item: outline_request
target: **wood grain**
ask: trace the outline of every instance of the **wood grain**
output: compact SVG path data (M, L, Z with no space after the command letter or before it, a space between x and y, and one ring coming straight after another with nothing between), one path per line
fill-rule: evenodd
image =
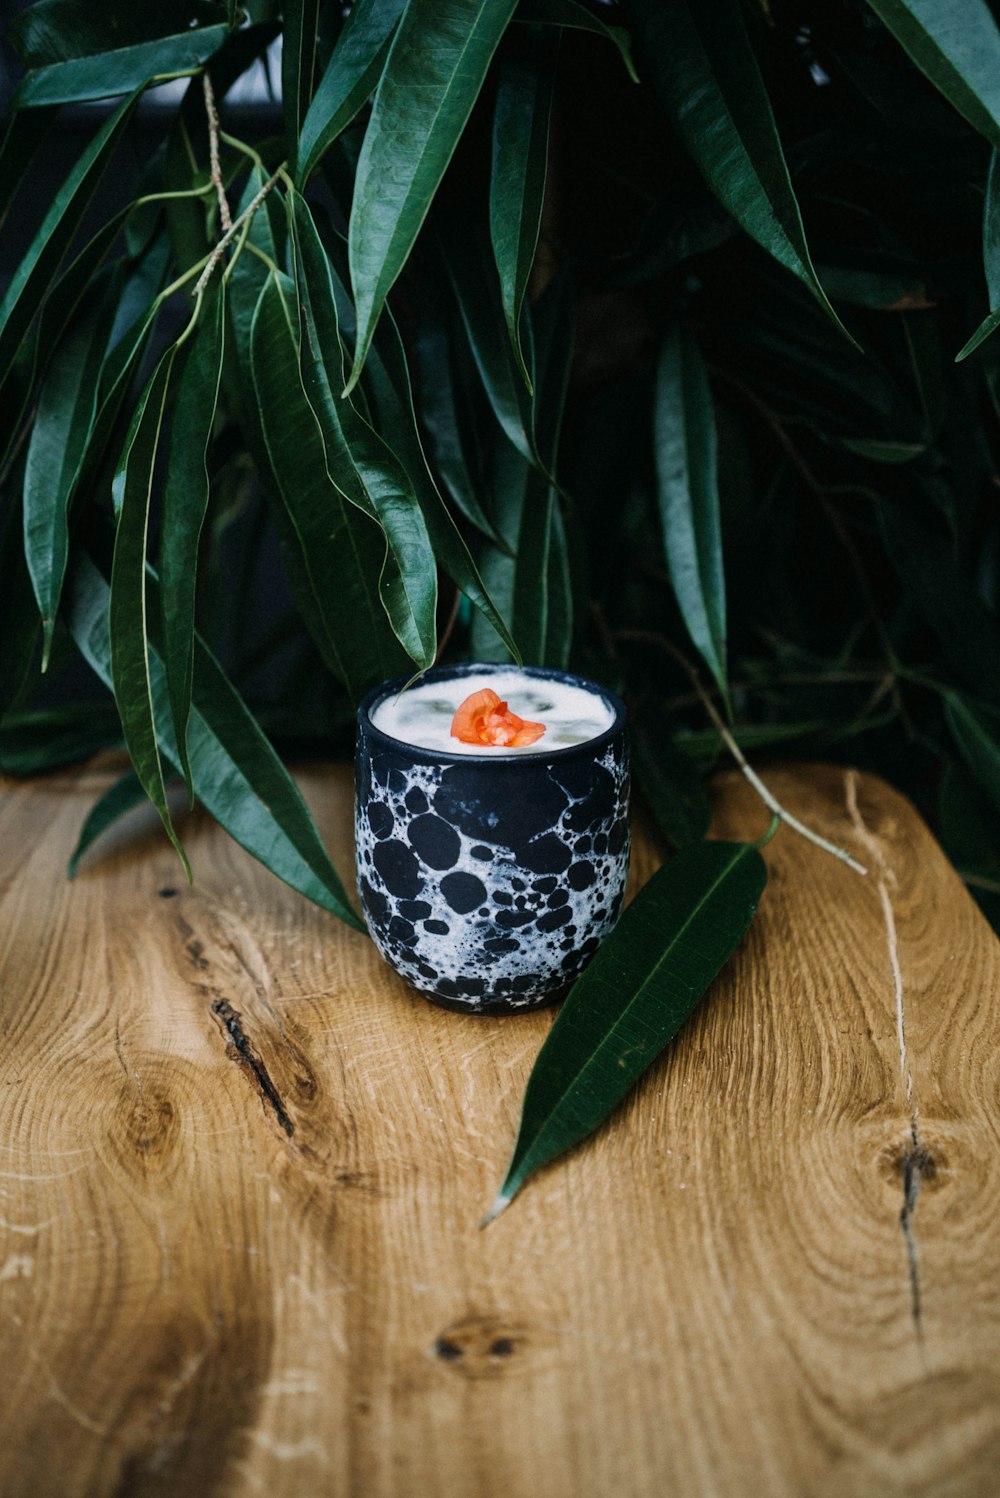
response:
M0 791L0 1307L5 1385L0 1407L0 1492L7 1498L157 1495L398 1498L615 1498L995 1494L1000 1456L1000 1253L995 1225L999 1187L1000 970L997 943L911 807L883 784L824 768L771 773L771 787L796 813L871 865L865 880L784 830L766 850L772 879L747 941L666 1058L651 1071L608 1129L536 1179L488 1231L476 1227L504 1171L524 1083L552 1015L480 1020L439 1011L406 990L363 939L286 890L197 814L182 825L197 879L188 889L172 851L141 816L68 885L62 871L87 807L111 772L95 767ZM309 772L302 785L341 870L351 868L348 771ZM717 834L758 836L767 817L741 778L717 785ZM649 873L655 855L640 842L635 876Z

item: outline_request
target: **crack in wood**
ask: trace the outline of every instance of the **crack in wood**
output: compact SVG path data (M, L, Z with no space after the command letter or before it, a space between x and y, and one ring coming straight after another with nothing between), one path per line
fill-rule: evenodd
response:
M244 1029L240 1013L225 999L217 998L211 1002L211 1010L228 1038L227 1052L250 1076L263 1101L270 1106L279 1125L289 1139L294 1136L295 1126L283 1103L280 1093L271 1078L265 1063Z
M845 784L847 808L855 831L870 853L878 873L878 889L895 1000L897 1037L901 1086L910 1115L910 1139L902 1154L903 1199L899 1221L906 1251L910 1286L911 1315L918 1342L923 1340L921 1287L919 1253L913 1223L922 1181L933 1173L933 1160L921 1138L918 1123L918 1109L913 1099L914 1087L907 1051L903 976L893 907L889 887L898 882L887 861L881 844L865 823L857 803L857 773L852 771L847 774Z

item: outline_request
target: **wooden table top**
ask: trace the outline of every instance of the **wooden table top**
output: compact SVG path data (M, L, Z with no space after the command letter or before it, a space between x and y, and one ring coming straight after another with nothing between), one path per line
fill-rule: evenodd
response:
M94 766L0 790L0 1347L0 1491L4 1498L266 1495L270 1498L831 1498L993 1494L1000 1490L1000 1148L1000 947L912 808L883 784L824 767L772 773L769 784L792 810L872 866L865 880L784 829L766 850L771 878L749 937L666 1057L653 1067L609 1127L532 1181L500 1220L478 1229L504 1171L528 1074L552 1013L489 1020L446 1013L407 991L367 941L279 884L199 814L182 824L197 883L188 889L171 848L140 814L67 884L63 870L88 807L110 772ZM300 781L340 870L350 873L350 772L311 770ZM768 817L739 776L718 782L716 834L759 837ZM634 872L642 880L655 858L640 842Z

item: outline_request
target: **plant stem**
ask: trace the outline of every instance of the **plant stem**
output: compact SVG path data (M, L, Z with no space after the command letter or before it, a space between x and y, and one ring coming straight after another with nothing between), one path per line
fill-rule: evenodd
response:
M806 839L846 864L861 875L867 875L868 869L846 851L803 824L776 799L749 764L735 739L717 710L711 697L702 684L697 672L680 650L667 637L649 634L650 642L655 642L676 661L689 677L691 682L722 741L751 785L775 816Z
M204 288L232 239L254 215L268 194L273 188L278 180L285 163L266 181L247 207L221 238L208 257L203 272L192 293L196 297Z
M219 206L220 222L223 230L228 231L232 226L232 217L222 181L219 148L219 119L210 75L207 70L202 74L203 88L208 126L211 182L215 190Z

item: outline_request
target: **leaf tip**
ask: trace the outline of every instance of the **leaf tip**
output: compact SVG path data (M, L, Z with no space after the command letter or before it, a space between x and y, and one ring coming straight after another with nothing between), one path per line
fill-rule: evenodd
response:
M502 1190L496 1197L488 1212L479 1223L479 1228L484 1229L504 1211L513 1199L512 1195L505 1195Z

